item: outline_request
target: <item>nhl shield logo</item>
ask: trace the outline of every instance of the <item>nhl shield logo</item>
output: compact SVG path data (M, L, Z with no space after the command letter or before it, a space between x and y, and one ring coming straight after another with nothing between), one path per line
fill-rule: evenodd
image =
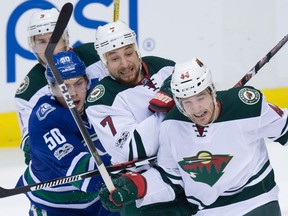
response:
M105 92L105 88L104 86L100 84L100 85L95 86L94 88L89 95L87 99L88 102L94 102L99 99L103 96Z
M239 91L238 95L242 102L243 102L248 105L253 105L259 102L260 98L260 94L257 90L248 88L244 88Z

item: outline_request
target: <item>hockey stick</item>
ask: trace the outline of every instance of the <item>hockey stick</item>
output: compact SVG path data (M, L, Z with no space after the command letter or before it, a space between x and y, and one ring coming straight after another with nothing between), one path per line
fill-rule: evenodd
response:
M245 75L237 84L233 86L234 88L240 86L244 86L253 76L257 74L257 73L265 64L269 62L269 61L282 47L288 40L288 35L286 35L282 40L278 42L278 44L274 47L273 47L271 51L267 53L265 57L264 57L259 61L257 63L249 72L245 74Z
M102 161L84 124L76 108L65 84L54 62L53 55L55 49L64 31L67 26L73 11L73 5L70 3L66 3L62 8L59 15L56 25L45 51L45 55L47 62L60 89L67 105L81 133L85 141L90 152L94 159L98 169L109 191L115 190L115 188L111 179Z
M119 12L120 0L114 0L114 7L113 20L114 22L119 20Z
M100 175L100 173L97 169L97 171L90 171L79 174L72 175L54 179L39 183L38 183L31 185L9 189L7 189L0 187L0 198L3 198L16 195L33 191L41 190L47 188L73 182ZM106 169L110 172L120 171L126 169L134 167L139 167L145 165L151 165L155 163L156 161L156 156L149 158L131 161L106 167Z

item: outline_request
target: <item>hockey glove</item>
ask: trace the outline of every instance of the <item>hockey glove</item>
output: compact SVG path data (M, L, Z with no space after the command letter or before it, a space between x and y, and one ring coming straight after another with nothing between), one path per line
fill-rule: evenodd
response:
M171 76L169 76L164 82L160 89L153 98L149 101L149 105L148 107L150 111L155 112L169 112L175 104L172 94L170 86Z
M134 201L139 198L141 198L145 196L147 191L147 187L146 180L142 175L136 172L129 172L124 174L119 177L112 180L116 189L110 193L105 185L101 188L99 192L99 196L103 206L108 210L112 212L119 211L123 205Z

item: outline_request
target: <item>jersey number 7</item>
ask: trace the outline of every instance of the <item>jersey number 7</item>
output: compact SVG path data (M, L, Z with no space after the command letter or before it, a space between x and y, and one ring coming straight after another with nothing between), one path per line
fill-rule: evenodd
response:
M108 116L106 117L100 122L103 127L104 127L108 124L109 127L113 136L117 135L115 134L117 133L115 128L113 124L111 116Z

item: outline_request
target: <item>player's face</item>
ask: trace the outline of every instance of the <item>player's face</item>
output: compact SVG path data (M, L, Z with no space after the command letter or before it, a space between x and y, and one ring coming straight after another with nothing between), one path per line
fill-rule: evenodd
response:
M47 63L44 53L45 53L45 50L52 34L53 33L46 33L48 34L38 35L34 36L34 48L33 48L35 53L38 54L39 57L46 65ZM57 54L55 53L66 51L67 49L65 42L63 38L61 38L55 49L54 54Z
M188 114L193 122L201 126L202 125L206 125L210 123L214 117L215 108L213 100L213 97L210 92L209 93L207 89L198 94L187 98L183 98L181 101L181 104L186 113Z
M109 71L111 76L112 76L119 82L124 85L130 86L135 85L141 80L140 69L140 60L138 55L136 51L135 50L133 45L128 45L121 48L111 51L106 54L107 62L107 68Z
M80 77L78 77L70 79L64 80L64 82L72 99L77 110L80 114L84 109L84 105L86 97L87 91L87 86L88 84L86 79L82 76ZM57 98L58 102L64 107L68 107L67 106L66 102L62 95L61 91L58 85L55 85L52 89L52 91L53 95Z

